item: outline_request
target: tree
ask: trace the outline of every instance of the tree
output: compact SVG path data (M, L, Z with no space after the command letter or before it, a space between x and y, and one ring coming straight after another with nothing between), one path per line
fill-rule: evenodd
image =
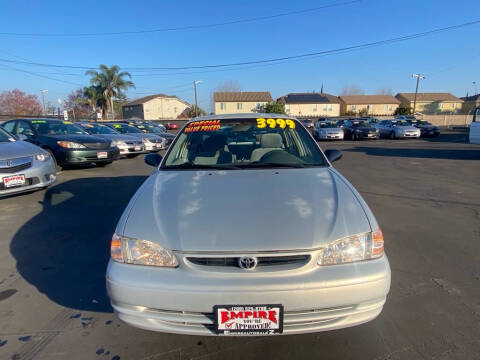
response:
M90 81L91 85L95 86L102 90L103 98L107 104L113 119L114 117L114 98L120 99L126 97L124 92L130 88L136 88L133 82L124 78L131 78L131 74L128 72L120 72L120 68L117 64L110 67L102 64L98 67L100 71L87 70L85 74L91 77Z
M65 110L71 111L74 118L88 118L92 116L92 112L90 111L88 103L88 99L84 96L84 92L82 88L80 88L71 92L67 97L65 101Z
M367 108L363 108L358 112L359 116L363 117L368 115L369 110Z
M0 113L5 114L14 115L31 116L40 115L42 112L42 107L38 98L36 95L28 95L24 92L18 89L15 89L11 91L5 91L0 94Z
M364 94L364 90L359 87L355 85L345 85L342 90L340 94L341 95L362 95Z
M202 109L199 106L197 109L195 105L193 105L189 108L185 110L187 110L187 114L189 118L192 118L196 116L201 116L206 115L206 112Z
M384 87L380 88L377 92L377 94L386 95L393 95L393 89L390 87Z
M264 108L264 112L266 113L270 113L285 114L285 105L283 102L273 101L266 104L265 104Z
M412 113L412 109L409 107L404 107L400 106L395 110L394 115L408 115Z

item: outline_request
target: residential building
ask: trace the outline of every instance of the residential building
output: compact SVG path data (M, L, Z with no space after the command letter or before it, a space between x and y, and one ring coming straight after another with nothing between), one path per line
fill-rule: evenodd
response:
M357 114L364 113L370 115L393 115L401 102L391 95L343 95L339 96L340 102L340 108L341 114Z
M473 109L477 108L475 107L480 107L480 93L476 95L463 97L459 98L465 102L463 102L462 111L467 114L468 114L472 113Z
M427 114L431 113L448 112L457 112L461 110L463 101L457 97L449 93L418 93L415 112L418 112ZM399 93L395 96L400 102L402 107L409 107L413 110L414 105L415 93Z
M144 97L128 102L122 106L123 118L128 119L156 120L159 119L175 119L187 109L191 105L181 100L177 97L163 94L157 94Z
M297 117L305 117L340 116L340 102L337 96L324 93L290 93L279 98L277 101L285 103L285 112L289 115Z
M215 114L240 113L261 112L263 108L267 103L273 101L270 92L214 92L214 104Z

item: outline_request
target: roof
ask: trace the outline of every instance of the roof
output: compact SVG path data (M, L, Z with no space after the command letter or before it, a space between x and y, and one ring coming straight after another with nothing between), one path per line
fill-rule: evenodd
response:
M258 102L256 101L268 102L272 101L272 98L270 92L214 92L214 101L217 102Z
M347 95L343 96L339 96L340 100L347 104L357 104L361 105L372 104L398 104L401 102L392 95Z
M187 104L187 103L181 100L176 96L172 95L158 94L153 94L155 95L151 95L136 99L128 102L121 106L126 106L139 105L143 104L151 100L158 98L175 98L184 103Z
M219 120L240 119L249 119L254 118L252 119L263 118L277 118L292 119L296 118L284 114L264 113L234 113L232 114L210 115L200 117L192 118L191 121L196 120L194 121L201 120Z
M435 93L431 92L433 93L418 93L417 96L417 102L433 102L450 101L461 102L462 100L455 96L449 93ZM395 96L398 97L402 97L408 100L409 101L414 101L415 95L415 93L399 93Z
M278 100L287 104L295 104L293 103L302 104L310 104L333 103L339 103L338 97L325 93L289 93L289 94L282 96Z
M464 97L459 98L464 101L479 101L480 99L480 94L476 94L478 95L475 95Z

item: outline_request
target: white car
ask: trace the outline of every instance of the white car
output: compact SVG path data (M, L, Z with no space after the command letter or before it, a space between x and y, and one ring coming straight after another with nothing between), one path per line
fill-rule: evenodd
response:
M469 136L469 142L473 144L480 144L480 107L479 107L474 110L474 112L473 119L471 125L470 123Z

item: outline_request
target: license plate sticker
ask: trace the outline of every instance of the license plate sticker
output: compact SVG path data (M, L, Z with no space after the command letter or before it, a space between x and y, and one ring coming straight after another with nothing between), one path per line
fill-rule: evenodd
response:
M283 305L218 305L214 306L215 325L216 334L231 335L266 335L281 334L283 331Z
M108 153L106 152L97 152L97 158L99 159L108 158Z
M25 184L25 175L21 174L22 175L15 175L11 176L3 177L3 183L6 188L12 187L15 186L20 186Z

